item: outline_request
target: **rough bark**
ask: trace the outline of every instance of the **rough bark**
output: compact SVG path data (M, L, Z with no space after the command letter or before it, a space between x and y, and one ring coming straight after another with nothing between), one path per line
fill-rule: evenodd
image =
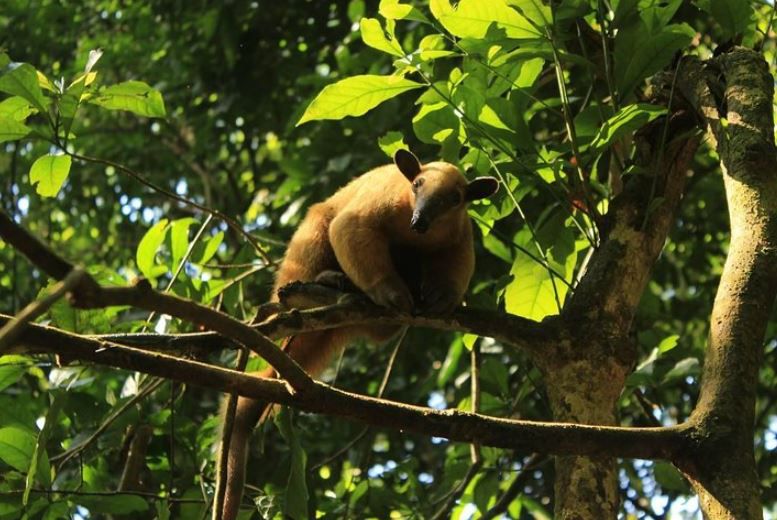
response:
M678 461L698 493L705 517L713 519L753 519L762 517L753 449L753 427L758 373L767 321L777 293L777 155L774 144L773 99L773 79L762 56L752 50L736 49L716 58L712 64L718 67L725 82L725 94L720 109L729 124L720 126L718 114L707 111L710 128L717 139L717 148L721 159L731 226L730 248L714 304L699 401L691 419L696 429L696 449L687 457Z

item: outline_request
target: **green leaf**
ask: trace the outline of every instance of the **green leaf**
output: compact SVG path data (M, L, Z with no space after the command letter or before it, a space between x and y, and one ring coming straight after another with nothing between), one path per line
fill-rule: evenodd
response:
M383 102L407 91L422 87L422 84L406 79L400 76L359 75L347 78L325 87L311 103L297 123L297 126L312 120L341 119L347 116L360 116Z
M32 455L26 479L25 491L23 497L23 502L26 506L29 500L29 494L37 479L44 487L48 488L51 484L51 475L50 466L46 450L46 446L50 433L58 418L62 406L63 400L67 396L54 391L52 394L52 401L46 414L44 425L38 435Z
M28 367L32 365L32 361L28 357L17 355L6 355L1 357L0 358L0 391L1 391L14 384L24 375Z
M16 120L7 117L3 117L0 113L0 143L17 140L22 138L29 134L31 130L30 128Z
M441 34L433 34L423 37L419 43L419 51L418 55L422 61L428 61L440 58L459 55L456 53L446 49L445 37Z
M78 496L78 504L88 509L91 514L90 517L95 517L100 514L125 515L144 512L148 510L149 506L145 499L141 497L133 495L117 495L113 496ZM146 517L139 514L140 518Z
M171 265L172 272L177 269L189 246L189 227L196 222L194 218L188 217L186 218L178 219L172 222L170 227L171 237L171 252L172 256Z
M631 133L666 113L666 108L648 104L632 104L622 108L614 115L607 120L600 128L598 133L591 143L590 148L594 154L600 153L619 139Z
M698 376L700 372L700 364L698 359L693 357L689 357L677 362L674 367L665 374L663 381L663 383L668 383L691 376Z
M307 455L302 447L297 434L292 423L292 414L285 407L276 417L275 422L281 434L286 441L291 452L291 460L289 473L283 505L283 513L294 520L303 520L309 518L308 509L308 490L306 480L306 471Z
M388 157L393 158L394 154L400 149L408 149L408 147L405 143L403 133L396 131L391 131L378 139L378 144L381 149Z
M732 37L746 32L753 18L753 10L750 2L742 0L710 0L710 12L723 29L726 37Z
M417 114L413 119L413 128L418 139L426 143L435 144L443 143L448 139L452 137L458 137L460 133L460 121L453 109L448 103L443 101L438 103L422 105Z
M11 63L6 67L6 71L0 78L0 91L16 96L19 96L30 102L33 106L43 114L47 114L47 103L40 88L36 69L30 65L25 63Z
M35 110L29 101L19 96L12 96L0 102L0 119L7 118L19 122L23 121L31 114L36 111Z
M133 80L110 86L100 90L97 96L89 100L90 103L112 110L126 110L141 116L154 117L165 117L166 111L161 93L143 82Z
M696 32L686 24L676 24L667 26L658 34L650 35L646 26L642 23L638 23L620 31L616 37L615 46L615 69L616 83L620 99L626 99L641 82L667 65L677 51L688 46Z
M380 22L374 18L361 18L360 25L361 37L365 44L371 47L395 56L404 57L405 54L400 44L395 38L393 34L386 35Z
M36 192L40 195L46 197L52 197L56 196L67 177L68 177L71 165L71 157L66 155L59 155L47 154L37 159L33 164L30 170L30 183L36 186Z
M658 351L662 354L671 350L677 346L679 338L679 335L670 335L662 340L657 347Z
M464 344L461 338L456 338L451 344L445 359L437 375L437 385L440 389L452 379L456 374L459 361L464 350Z
M379 14L385 18L391 20L403 19L414 20L424 22L429 22L429 19L417 9L411 5L407 4L403 4L398 0L381 0L379 6Z
M553 20L553 16L550 7L546 6L541 0L506 0L508 4L516 8L529 20L540 29L548 26L552 26Z
M683 493L687 493L689 491L687 482L685 480L676 468L668 462L656 462L654 466L654 475L656 480L664 491L671 491Z
M486 36L492 24L505 31L505 36L512 39L537 39L542 37L541 33L522 15L507 5L504 0L461 0L456 8L452 7L449 0L430 0L430 7L433 15L453 35L464 38L482 39Z
M17 470L21 472L26 472L29 468L36 441L35 435L29 430L16 426L7 426L0 429L0 460Z
M155 257L157 251L165 239L168 229L168 219L162 219L148 230L143 237L138 245L136 256L136 261L138 268L145 277L152 280L157 276L157 271L155 268Z
M197 263L202 264L206 263L214 256L223 240L224 236L224 232L220 231L215 235L208 239L205 245L202 255Z

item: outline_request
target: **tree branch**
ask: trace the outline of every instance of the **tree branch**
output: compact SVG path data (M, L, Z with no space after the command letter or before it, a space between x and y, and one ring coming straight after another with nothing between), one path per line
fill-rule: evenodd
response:
M711 518L758 518L762 516L753 452L753 426L758 377L767 322L777 294L777 154L775 147L772 99L774 80L762 55L747 49L737 48L714 59L713 66L719 67L725 82L725 91L720 106L725 108L726 126L719 125L715 115L708 117L709 130L717 135L731 224L731 238L729 250L710 318L710 330L699 400L690 420L696 425L699 443L693 457L679 461L698 491L703 511Z
M145 373L197 386L293 406L302 410L341 417L376 426L446 438L451 440L532 452L557 454L600 455L654 459L670 459L683 450L687 443L688 427L682 426L663 428L628 428L525 421L498 418L456 410L438 410L373 398L339 390L316 381L303 392L295 392L280 380L261 378L195 361L180 359L38 325L30 325L21 335L20 340L28 345L35 345L38 352L59 353L69 358Z

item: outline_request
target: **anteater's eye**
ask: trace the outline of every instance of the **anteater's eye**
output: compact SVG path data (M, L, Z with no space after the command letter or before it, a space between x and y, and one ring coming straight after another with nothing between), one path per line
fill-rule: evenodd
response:
M418 178L413 181L412 185L414 189L418 189L419 187L423 185L424 179L425 178Z

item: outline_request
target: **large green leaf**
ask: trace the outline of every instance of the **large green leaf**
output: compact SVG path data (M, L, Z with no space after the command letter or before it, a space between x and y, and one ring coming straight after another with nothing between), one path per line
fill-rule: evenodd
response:
M20 122L25 120L29 115L35 111L30 102L20 96L12 96L0 102L0 119L7 118Z
M297 126L312 120L339 119L349 116L360 116L383 102L400 94L424 86L400 76L364 75L359 75L347 78L325 87L311 103L297 123Z
M32 365L32 361L26 357L18 355L7 355L0 357L0 392L15 383L22 377L27 370L28 367Z
M451 106L446 102L442 101L434 104L426 104L422 105L417 114L413 119L413 126L416 135L421 141L432 144L440 144L453 137L458 138L460 126L460 120Z
M138 268L146 278L153 279L160 274L160 266L156 266L155 261L156 253L166 236L168 229L168 219L163 219L149 229L139 243L136 253L136 261Z
M369 46L395 56L404 57L405 53L393 34L386 35L380 21L374 18L361 18L360 25L361 37L365 44Z
M33 164L30 170L30 182L36 186L36 192L45 197L55 197L69 174L72 160L70 156L47 154L37 159Z
M47 104L39 85L38 74L35 68L28 64L24 63L12 63L7 66L6 71L0 78L0 91L16 96L19 96L30 102L36 109L45 114Z
M670 63L676 52L688 46L695 34L694 30L686 24L669 25L656 34L650 35L648 30L644 23L638 23L620 31L616 38L615 47L615 72L617 89L621 99L628 97L641 82Z
M743 0L710 0L710 11L712 15L724 30L725 35L729 37L744 33L747 30L753 16L753 10L750 2Z
M14 119L8 117L4 117L0 113L0 143L21 139L27 135L31 130L30 128Z
M451 34L459 37L480 39L485 37L489 29L493 25L503 30L508 38L517 39L537 39L543 36L533 24L522 15L507 5L504 0L461 0L456 8L452 7L449 0L430 0L430 6L432 13Z
M638 129L666 113L666 108L648 104L633 104L621 108L616 114L611 117L601 125L597 134L591 143L591 151L596 154L600 152L622 137Z
M29 430L16 426L7 426L0 429L0 460L17 470L21 472L26 472L29 468L36 441L35 435Z
M139 81L128 81L101 89L98 95L90 99L89 102L111 110L126 110L141 116L154 117L165 117L166 111L161 93L143 82Z
M542 0L506 0L508 4L515 7L529 20L540 29L548 26L552 26L553 22L553 16L550 7L544 4Z

